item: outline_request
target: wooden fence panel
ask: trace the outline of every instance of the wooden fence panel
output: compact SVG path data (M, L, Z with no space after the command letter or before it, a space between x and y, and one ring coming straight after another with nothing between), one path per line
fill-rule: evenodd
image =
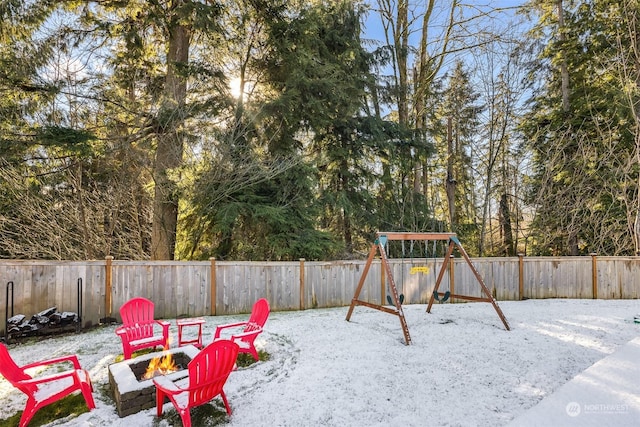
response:
M219 262L216 265L216 282L218 282L216 299L217 313L222 315L236 311L242 311L242 307L246 305L246 301L240 301L241 291L236 284L241 283L246 283L245 279L246 271L243 264L238 265L234 268L229 263Z
M389 263L392 269L398 290L398 292L404 294L404 300L406 304L427 304L433 292L443 262L443 258L413 258L401 260L391 259ZM438 291L443 292L449 289L449 274L447 269Z
M329 278L326 296L323 300L318 300L319 307L330 307L343 306L353 298L353 292L349 296L346 289L356 289L361 276L359 268L355 267L361 263L347 262L341 262L339 263L330 263L329 272Z
M324 298L318 299L318 307L330 307L343 306L351 300L361 276L360 272L362 265L358 262L351 262L345 261L337 263L329 263L328 268L328 281ZM355 289L349 296L348 289Z
M527 298L539 299L551 297L549 289L551 288L551 278L553 275L553 263L548 260L535 258L527 258L524 267L524 297Z
M519 300L519 282L518 278L519 274L518 258L511 258L501 257L499 258L476 258L472 260L474 266L482 278L488 289L497 300ZM468 283L473 287L475 282L476 287L473 292L479 291L480 286L467 265L464 275L460 274L462 281ZM458 264L466 264L462 261L458 259ZM456 282L458 282L460 277L456 276Z
M355 293L364 268L364 261L339 261L335 262L305 262L305 285L304 304L305 308L323 308L349 305ZM366 301L380 302L380 283L379 273L380 269L379 262L373 262L370 268L369 274L361 291L359 298Z
M563 259L557 258L529 257L525 259L524 274L525 292L524 296L528 298L592 298L591 282L592 270L590 257L567 257Z
M300 294L300 262L286 262L276 264L275 268L267 265L260 266L267 269L268 286L267 291L267 296L273 300L273 311L295 310L299 308ZM249 312L255 300L261 296L255 295L247 295L246 305Z
M222 262L216 261L216 281L217 285L216 306L216 312L220 315L244 313L249 313L258 298L268 298L272 311L296 310L299 305L299 280L300 270L298 262L282 262L278 263L256 262Z
M244 282L244 275L245 271L241 264L233 268L230 264L223 262L216 262L216 281L217 285L216 306L217 307L216 312L221 315L232 312L239 309L243 304L234 293L237 289L234 283Z
M248 263L244 266L245 272L244 282L236 284L236 294L240 293L242 296L242 313L249 313L256 300L264 297L268 299L272 296L274 307L280 307L287 304L282 301L288 302L288 296L294 292L297 284L291 284L287 287L288 274L298 270L297 263L287 263L287 265L273 266L276 268L272 268L266 263L262 263L255 265ZM293 276L290 280L296 280Z
M607 299L632 298L640 298L640 258L636 257L598 257L597 261L598 269L597 277L598 293L598 298Z
M119 307L131 298L139 296L153 300L155 305L155 312L158 318L190 317L208 315L210 311L209 303L210 299L210 264L206 262L166 262L158 261L140 262L114 261L112 275L113 317L120 321L119 314Z
M303 300L304 308L323 308L327 306L327 302L333 298L329 289L329 285L331 276L331 263L327 262L305 262L305 292L303 296ZM362 292L367 294L368 290L366 285ZM345 286L351 288L347 283ZM353 289L355 293L355 287Z
M496 299L501 300L517 300L520 298L519 291L519 262L517 258L498 258L496 264L485 258L485 265L491 269L493 281L492 285L496 290Z
M462 258L455 258L452 260L454 267L454 292L452 293L474 297L482 297L482 289L472 270L466 261ZM478 266L475 262L474 264L478 269ZM486 281L486 278L482 279ZM491 290L490 286L488 290Z
M82 295L83 307L83 327L90 327L99 324L100 320L107 316L105 304L105 272L104 263L101 262L88 265L83 281L83 291Z

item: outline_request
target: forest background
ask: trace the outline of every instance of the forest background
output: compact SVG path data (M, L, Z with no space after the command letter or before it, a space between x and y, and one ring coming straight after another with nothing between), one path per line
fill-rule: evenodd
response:
M126 259L322 260L364 258L376 231L456 231L468 252L474 256L549 255L636 255L640 253L640 1L636 0L532 0L527 2L372 0L99 0L3 0L0 4L0 248L1 258L75 260L111 257ZM437 255L428 248L411 246L411 256Z

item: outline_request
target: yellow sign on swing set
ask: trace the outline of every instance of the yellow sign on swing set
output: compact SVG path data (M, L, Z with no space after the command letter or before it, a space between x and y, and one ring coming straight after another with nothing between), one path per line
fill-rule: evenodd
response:
M415 266L410 268L410 274L416 274L421 273L428 274L430 270L428 266Z

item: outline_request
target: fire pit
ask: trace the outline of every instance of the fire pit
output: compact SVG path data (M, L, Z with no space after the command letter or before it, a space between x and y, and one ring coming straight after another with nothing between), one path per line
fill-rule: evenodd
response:
M135 358L109 365L109 381L114 394L117 411L121 418L155 406L156 402L155 387L151 379L143 379L149 364L170 355L178 371L166 375L174 381L184 378L188 375L187 364L200 352L194 345L187 346L170 349L165 351L146 354Z

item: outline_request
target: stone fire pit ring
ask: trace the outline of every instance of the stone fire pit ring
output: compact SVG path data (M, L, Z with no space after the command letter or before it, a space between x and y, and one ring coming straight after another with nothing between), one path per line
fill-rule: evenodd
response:
M138 380L152 359L158 357L163 357L169 354L182 369L166 376L173 381L175 381L188 377L187 365L200 351L192 344L163 351L150 353L131 359L109 365L109 382L113 393L117 411L120 417L128 416L143 410L155 407L156 403L156 397L155 388L152 379Z

